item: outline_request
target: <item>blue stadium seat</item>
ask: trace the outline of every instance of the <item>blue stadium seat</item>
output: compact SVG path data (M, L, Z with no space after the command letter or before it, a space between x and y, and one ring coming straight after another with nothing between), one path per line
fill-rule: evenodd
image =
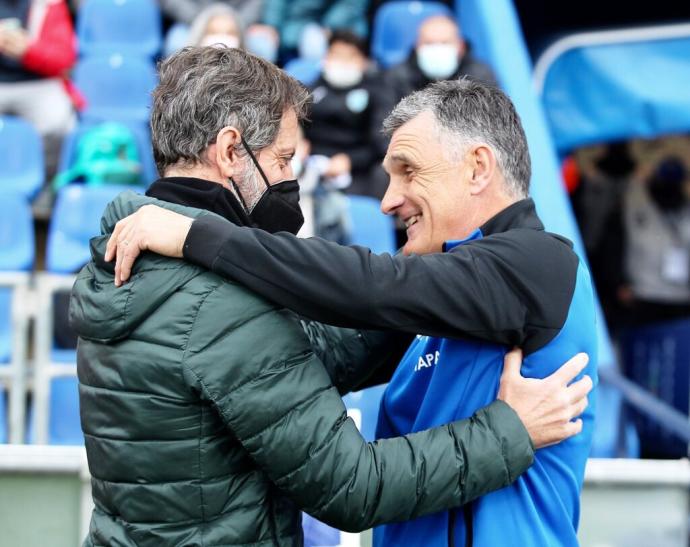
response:
M83 55L119 53L153 57L160 51L162 40L161 14L157 3L153 0L85 0L79 9L77 23L77 29L80 51Z
M10 190L20 192L28 199L32 199L41 187L44 179L43 145L40 136L31 124L19 118L8 116L0 116L0 162L2 166L0 173L0 191Z
M108 56L90 57L79 61L74 72L74 83L84 95L87 101L86 109L82 114L82 119L90 121L111 121L148 123L151 99L150 94L158 81L154 65L150 60L115 53Z
M369 248L376 253L392 253L396 252L394 219L380 212L380 202L374 198L363 196L350 195L349 200L349 210L352 224L351 243L357 245L361 245Z
M0 192L0 256L0 271L27 271L32 268L34 260L34 233L31 209L24 196L17 192ZM8 288L0 288L0 365L9 363L11 354L11 321L12 291Z
M407 58L415 43L419 24L426 18L436 15L446 15L453 16L453 12L444 4L437 2L407 1L394 1L383 4L376 13L373 24L372 39L372 55L384 69L402 62Z
M62 188L58 193L54 209L48 236L46 267L50 273L74 273L90 260L89 240L100 234L100 219L107 204L122 191L131 190L141 192L142 188L115 185L89 186L72 184Z
M318 79L321 73L321 61L312 59L300 58L294 58L285 65L284 70L290 75L308 87L312 86Z
M50 393L48 439L50 445L84 445L84 440L80 423L78 385L78 379L73 376L53 378L51 382Z
M31 209L24 196L17 192L6 192L0 189L0 250L0 271L27 271L32 268L34 260L34 233Z
M5 393L4 389L0 389L0 444L7 442L7 409Z
M150 134L147 126L140 123L125 123L133 132L137 140L139 155L142 164L143 178L144 185L147 186L152 182L158 178L158 175L153 156ZM79 124L74 130L67 135L63 141L60 156L58 171L60 173L67 171L76 159L75 156L77 152L77 143L82 135L95 124L93 123L84 122Z

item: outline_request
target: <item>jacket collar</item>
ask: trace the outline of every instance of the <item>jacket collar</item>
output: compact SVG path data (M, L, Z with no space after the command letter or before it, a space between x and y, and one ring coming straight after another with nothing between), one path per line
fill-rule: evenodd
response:
M154 182L147 191L145 195L164 201L180 205L192 207L212 212L239 226L255 226L231 191L219 184L206 180L188 177L165 177Z
M535 204L531 198L527 198L516 202L501 211L480 227L481 232L485 236L506 231L517 228L523 228L543 231L544 227L536 212Z
M518 228L543 231L544 227L537 215L534 203L530 197L519 201L509 206L498 213L479 228L475 229L469 236L461 240L449 240L443 243L443 251L447 252L462 244L495 234Z

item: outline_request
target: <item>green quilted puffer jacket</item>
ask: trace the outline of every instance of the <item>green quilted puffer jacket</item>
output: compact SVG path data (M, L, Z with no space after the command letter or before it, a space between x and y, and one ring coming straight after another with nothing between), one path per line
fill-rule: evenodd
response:
M366 443L347 414L340 395L392 356L383 336L308 323L236 285L180 260L145 253L136 263L131 281L118 290L113 283L113 264L102 261L108 236L117 221L149 202L192 216L210 214L126 192L109 205L102 220L102 236L92 241L92 261L79 273L73 292L69 319L79 335L78 368L81 415L95 504L86 546L302 546L300 509L335 527L353 532L386 522L403 520L460 505L488 491L506 486L531 464L534 451L522 424L513 410L500 401L480 411L471 419L399 438Z

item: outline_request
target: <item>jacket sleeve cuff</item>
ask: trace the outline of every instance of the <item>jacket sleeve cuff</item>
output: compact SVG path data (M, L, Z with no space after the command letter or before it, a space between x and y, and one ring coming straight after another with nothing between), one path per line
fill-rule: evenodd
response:
M233 226L229 223L212 215L203 215L193 221L189 232L185 240L183 248L183 257L188 261L212 271L215 260L219 257L221 249L230 238Z
M496 436L500 445L509 483L511 483L532 465L535 453L535 447L529 434L520 418L511 406L501 400L497 400L481 411L486 412L489 423L493 432Z

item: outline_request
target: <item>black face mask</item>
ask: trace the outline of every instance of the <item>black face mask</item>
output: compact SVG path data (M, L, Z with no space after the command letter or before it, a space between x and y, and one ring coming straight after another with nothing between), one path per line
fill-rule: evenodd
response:
M299 203L299 185L297 180L287 180L271 185L251 150L242 137L242 143L265 183L267 188L249 215L258 227L272 233L286 231L296 235L304 223L304 218Z

